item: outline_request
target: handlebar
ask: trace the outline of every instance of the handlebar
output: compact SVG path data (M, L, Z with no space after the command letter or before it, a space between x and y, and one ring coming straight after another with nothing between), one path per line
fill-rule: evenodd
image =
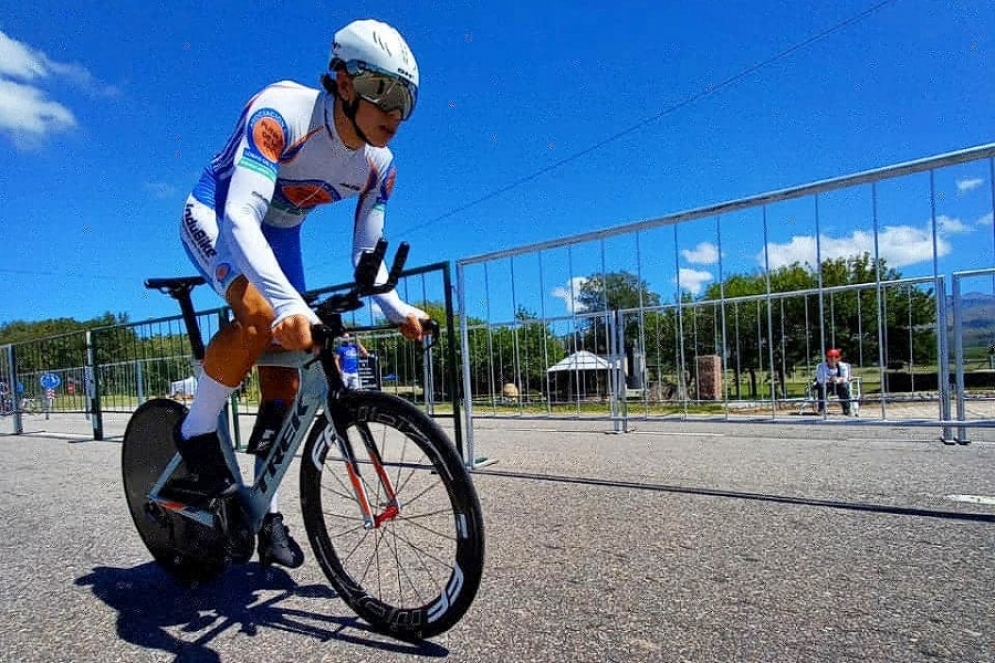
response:
M354 273L354 284L348 291L331 295L321 303L308 302L323 321L333 319L335 315L359 309L363 306L362 297L387 293L394 290L400 278L410 247L405 241L401 243L395 256L386 280L381 284L374 283L387 250L387 241L381 238L374 249L362 253Z
M381 237L372 251L363 251L354 272L354 283L350 289L345 292L332 294L323 301L317 302L313 298L307 298L308 303L315 311L322 324L311 326L312 337L316 346L325 347L337 337L348 331L342 322L342 314L359 309L364 305L361 298L389 292L395 289L399 280L411 247L405 242L400 243L389 270L386 280L380 284L376 284L376 278L384 261L388 242ZM439 324L431 319L422 321L424 336L432 336L432 341L425 349L432 347L439 337ZM393 325L382 325L362 330L391 329Z
M335 339L341 336L344 331L354 332L364 331L396 329L395 325L378 325L369 327L346 329L342 326L337 329L325 324L311 325L311 334L315 347L330 348ZM428 349L434 347L440 336L440 327L437 321L430 319L421 320L424 337L431 339L424 348Z

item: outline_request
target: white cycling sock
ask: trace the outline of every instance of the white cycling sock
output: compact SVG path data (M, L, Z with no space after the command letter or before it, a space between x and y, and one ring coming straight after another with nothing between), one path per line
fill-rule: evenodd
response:
M216 431L218 424L218 417L225 403L234 389L226 386L209 377L206 373L202 373L197 384L197 392L191 405L190 410L181 427L181 433L186 440L195 436Z

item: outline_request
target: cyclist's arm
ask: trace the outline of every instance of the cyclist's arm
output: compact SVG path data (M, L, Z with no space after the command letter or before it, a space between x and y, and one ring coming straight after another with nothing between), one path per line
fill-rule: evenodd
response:
M357 266L364 251L372 251L383 234L385 222L386 205L393 187L395 172L393 164L389 163L376 178L371 178L372 184L361 193L357 205L353 244L353 264ZM419 309L404 302L394 291L372 297L391 323L403 323L409 315L413 314L421 320L429 316ZM386 267L381 263L375 283L380 284L386 282L388 276Z
M273 325L292 315L304 315L313 323L319 323L318 319L287 279L262 231L261 226L274 192L280 156L290 140L288 127L280 115L274 109L263 108L253 111L236 151L235 163L220 231L228 239L237 265L247 278L273 306L276 316Z

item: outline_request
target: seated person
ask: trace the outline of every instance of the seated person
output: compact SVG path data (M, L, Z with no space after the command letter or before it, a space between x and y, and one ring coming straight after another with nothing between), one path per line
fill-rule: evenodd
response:
M826 351L826 361L822 362L817 366L815 383L818 393L818 413L823 415L825 411L827 391L836 394L840 400L844 415L849 416L851 410L849 381L850 381L850 365L841 361L841 353L839 349L832 348Z

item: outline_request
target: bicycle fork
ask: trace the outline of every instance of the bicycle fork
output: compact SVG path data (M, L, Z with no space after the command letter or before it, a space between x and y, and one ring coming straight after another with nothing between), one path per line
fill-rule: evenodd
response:
M347 474L361 512L365 530L375 529L399 516L401 506L392 482L384 466L382 457L368 431L361 431L360 434L372 465L382 488L386 499L381 512L375 513L360 470L360 463L356 456L351 443L344 431L336 431L335 440L342 456Z

